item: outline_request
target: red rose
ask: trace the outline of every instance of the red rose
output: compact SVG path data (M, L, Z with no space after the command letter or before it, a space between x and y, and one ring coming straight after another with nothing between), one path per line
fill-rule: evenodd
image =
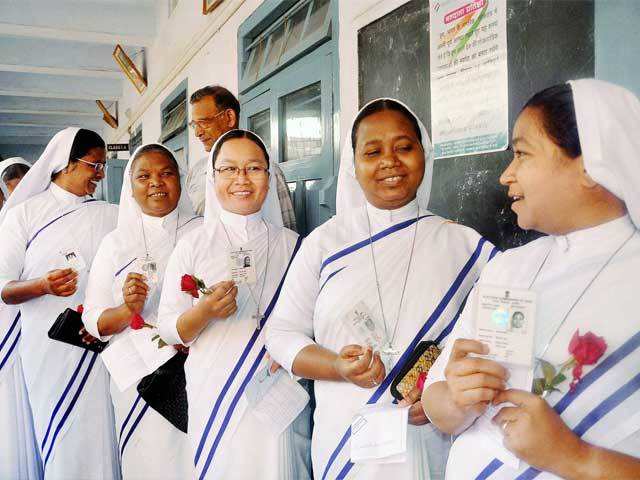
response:
M186 274L181 277L181 291L188 293L195 298L199 298L198 288L197 283L193 276Z
M427 377L427 373L426 372L422 372L419 376L416 383L416 389L417 387L419 391L422 392L424 385L425 382Z
M143 317L139 314L135 314L131 316L130 321L130 327L135 330L137 330L141 329L145 326L145 322Z
M577 364L582 365L593 365L600 359L607 349L607 345L603 337L597 336L591 332L587 332L584 336L579 336L579 329L574 334L569 345L569 351L573 356Z
M78 305L76 309L77 313L81 314L82 315L84 308L83 310L83 305L81 304L79 305Z

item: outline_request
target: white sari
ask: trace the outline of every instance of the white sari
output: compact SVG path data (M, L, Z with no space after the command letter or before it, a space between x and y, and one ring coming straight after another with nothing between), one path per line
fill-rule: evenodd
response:
M193 451L197 479L303 479L309 476L303 463L296 462L293 443L297 440L293 427L289 427L282 435L276 435L253 414L243 393L256 371L267 366L263 324L268 321L290 261L301 241L293 231L283 228L273 179L262 211L245 217L222 210L215 197L210 160L207 177L207 202L205 210L205 225L181 240L174 251L166 271L159 313L160 332L169 343L181 343L176 326L177 318L198 301L180 289L181 277L185 274L196 275L209 287L231 277L227 269L229 237L234 246L252 250L257 274L256 284L252 287L264 319L258 329L255 316L256 306L246 285L240 285L236 300L239 310L229 318L213 320L190 345L190 352L185 367L189 405L189 420L188 435ZM264 293L258 297L265 274Z
M583 376L572 393L569 388L572 372L566 372L569 380L558 385L559 391L550 392L545 398L575 435L592 444L640 458L640 322L637 305L640 284L637 273L640 269L640 236L637 231L640 221L640 169L637 162L640 143L636 131L640 123L640 102L636 96L619 86L591 79L571 81L579 137L586 172L599 184L626 203L628 215L606 223L565 235L545 237L505 253L485 269L479 283L523 289L530 288L537 293L534 356L557 366L569 360L568 346L576 330L582 335L589 332L604 338L607 348L602 358L593 366L585 366ZM508 452L489 447L492 441L502 444L489 420L498 410L493 408L458 437L452 448L447 467L447 478L506 479L558 478L547 472L541 472L521 461L513 461ZM433 383L445 380L444 372L455 338L475 338L472 304L470 300L444 352L433 367L425 384L425 389ZM531 378L542 376L531 369L528 373Z
M42 466L38 448L36 443L32 417L19 354L19 343L21 334L20 311L18 306L0 305L0 425L4 425L0 433L0 478L22 478L37 479L42 478ZM31 165L17 157L4 160L0 164L0 186L6 198L10 195L1 177L7 167L16 164Z
M473 230L437 217L426 210L431 183L432 167L429 138L425 128L419 122L425 154L425 174L415 200L397 210L380 210L367 203L355 178L351 145L344 145L337 202L339 208L336 216L312 232L306 239L288 274L281 296L267 330L267 347L274 359L290 372L296 355L308 345L316 343L337 353L346 345L364 343L345 326L344 317L362 300L382 328L382 318L371 254L373 245L380 283L380 291L390 330L394 329L406 272L410 266L402 307L399 313L394 345L401 352L381 385L367 390L347 382L315 381L316 406L312 444L314 475L317 479L346 478L413 478L418 479L437 478L443 474L449 440L430 425L418 427L408 425L407 458L404 463L354 465L350 459L351 421L365 404L392 403L390 384L420 341L427 340L442 342L451 331L467 295L485 263L498 251ZM415 250L409 264L414 234ZM372 224L369 232L367 216Z
M77 292L68 298L46 295L20 304L22 329L20 352L33 413L36 434L43 461L46 478L67 478L75 476L86 478L118 478L118 465L114 438L112 409L108 399L108 380L106 370L97 360L98 354L49 339L47 333L57 316L67 308L74 308L83 302L87 276L87 271L80 273ZM89 269L99 242L115 225L115 207L101 202L86 200L69 193L52 184L47 190L22 203L8 212L3 223L4 234L0 254L0 275L3 281L32 279L41 277L49 271L66 267L62 257L55 249L71 248L81 253Z
M142 274L140 261L146 257L145 236L151 258L156 262L158 282L150 291L142 315L146 323L155 326L165 269L174 246L174 242L202 224L202 218L194 214L186 201L181 201L176 209L164 217L158 218L144 215L132 196L130 178L131 159L125 170L123 188L121 194L118 228L106 236L102 242L95 258L87 289L83 319L87 329L93 336L110 341L110 348L135 332L129 327L117 334L109 337L101 337L98 330L98 320L105 309L117 307L123 303L122 287L129 272ZM120 391L116 383L111 380L111 397L114 407L123 479L181 479L191 477L193 469L187 436L152 408L142 399L137 390L138 381L124 391ZM129 343L131 358L138 358L133 344ZM166 353L157 349L158 356ZM162 348L174 350L171 345ZM141 234L144 222L144 236Z

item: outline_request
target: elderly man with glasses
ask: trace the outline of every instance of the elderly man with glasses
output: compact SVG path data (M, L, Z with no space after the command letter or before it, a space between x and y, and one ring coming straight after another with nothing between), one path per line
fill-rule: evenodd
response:
M206 86L193 93L190 98L192 120L189 124L197 137L202 143L207 153L211 151L212 147L220 136L233 129L238 128L240 112L240 105L236 97L226 88L219 86ZM197 213L202 214L204 210L207 155L191 166L186 181L187 191ZM284 226L296 231L296 222L293 206L284 175L278 165L274 164L273 169L277 182L277 193L281 209Z

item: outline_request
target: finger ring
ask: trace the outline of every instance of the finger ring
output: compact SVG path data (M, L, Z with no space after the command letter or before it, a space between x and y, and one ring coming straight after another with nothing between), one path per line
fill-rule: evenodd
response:
M133 292L133 286L130 286L128 292L129 290L129 294L132 294Z
M371 381L373 386L379 385L378 384L375 379L372 379Z
M506 431L506 429L508 425L511 422L507 421L504 421L501 426L503 431Z

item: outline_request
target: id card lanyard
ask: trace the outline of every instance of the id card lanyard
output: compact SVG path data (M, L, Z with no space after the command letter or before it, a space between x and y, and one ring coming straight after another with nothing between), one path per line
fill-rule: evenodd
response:
M157 264L150 254L142 215L140 215L141 228L145 250L145 257L142 263L141 270L142 268L144 274L150 282L156 284L158 280L157 269ZM179 224L180 215L177 211L173 245L174 249L177 242L177 235Z
M246 285L249 291L252 300L257 308L252 318L256 320L256 326L257 330L261 330L261 323L265 315L260 312L260 306L264 291L268 272L270 256L270 231L266 222L262 218L262 222L265 227L267 234L267 251L266 264L263 278L259 296L257 299L250 285ZM220 221L227 238L229 244L232 249L235 249L225 225L224 222ZM241 246L239 250L242 250Z
M415 226L408 263L405 275L399 304L392 334L390 335L382 299L380 283L374 251L372 238L371 225L368 209L365 205L369 237L369 244L372 261L374 269L375 279L379 303L385 331L385 341L381 352L390 363L394 358L400 354L400 350L396 347L394 343L400 318L406 287L411 267L417 233L420 210L418 206L415 222Z

